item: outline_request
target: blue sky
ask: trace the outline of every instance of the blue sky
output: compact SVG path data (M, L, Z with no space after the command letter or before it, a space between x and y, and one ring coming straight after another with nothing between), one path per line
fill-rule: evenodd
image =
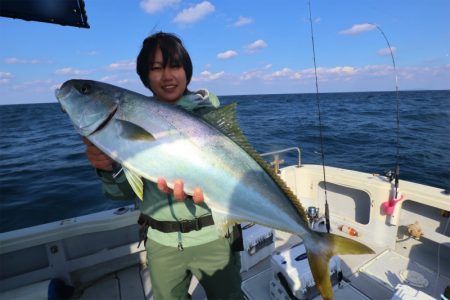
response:
M73 78L83 78L104 81L148 95L135 72L135 58L145 37L157 31L173 32L182 38L194 63L194 75L189 89L193 90L204 87L219 95L229 95L315 92L313 60L307 0L252 0L244 1L232 0L210 1L194 0L85 0L90 30L0 17L0 104L47 102L55 102L54 89L66 80ZM387 45L383 37L373 24L377 24L386 34L394 51L400 90L450 89L450 0L343 0L339 1L311 0L320 92L378 91L396 90L391 58L386 50Z

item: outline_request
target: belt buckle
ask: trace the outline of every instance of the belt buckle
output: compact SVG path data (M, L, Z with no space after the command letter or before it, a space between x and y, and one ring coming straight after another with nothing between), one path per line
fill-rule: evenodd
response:
M195 230L198 231L202 229L202 225L200 221L200 218L196 218L194 219L195 225Z
M193 230L199 231L202 227L199 217L194 219L190 220L183 220L179 221L180 227L180 232L185 233L187 233Z

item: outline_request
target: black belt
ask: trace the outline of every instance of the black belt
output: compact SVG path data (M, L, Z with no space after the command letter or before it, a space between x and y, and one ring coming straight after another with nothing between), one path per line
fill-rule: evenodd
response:
M148 226L154 229L165 233L176 232L187 233L191 231L197 231L203 228L214 224L214 219L213 221L212 215L207 215L197 218L189 220L173 221L161 221L154 219L147 215L141 214L139 218L138 223L142 226Z

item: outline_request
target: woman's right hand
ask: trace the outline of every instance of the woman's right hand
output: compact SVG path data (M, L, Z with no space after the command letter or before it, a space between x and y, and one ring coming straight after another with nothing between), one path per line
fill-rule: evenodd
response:
M107 171L113 171L113 167L114 161L108 156L93 144L86 138L82 137L83 142L86 146L86 154L87 158L93 167L100 170Z

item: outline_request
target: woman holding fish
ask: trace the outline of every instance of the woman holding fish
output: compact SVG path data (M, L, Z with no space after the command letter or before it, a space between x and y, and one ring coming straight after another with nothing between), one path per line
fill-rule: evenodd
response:
M332 256L342 254L368 254L374 251L357 241L331 233L322 233L311 230L304 208L298 198L251 146L236 122L235 104L218 108L218 98L204 90L192 94L186 89L192 74L191 62L179 39L171 35L160 33L146 39L137 61L137 70L144 84L152 90L156 97L151 98L108 84L91 80L68 80L55 93L62 108L69 116L78 132L89 140L87 150L89 160L97 169L106 195L115 198L131 198L136 195L143 201L141 206L142 216L141 222L148 231L144 236L150 238L146 244L151 278L156 298L186 298L191 276L195 275L206 290L208 298L241 298L239 270L239 253L233 252L226 236L230 236L229 225L241 222L252 222L297 235L303 240L311 272L318 291L324 299L332 299L333 293L328 262ZM184 199L183 182L178 179L184 179L184 188L195 200L178 201ZM123 172L118 172L111 159L120 162ZM91 142L110 157L106 157L89 142Z
M190 298L188 290L192 276L195 275L206 292L208 299L244 299L241 291L240 264L239 252L233 249L229 233L227 239L218 234L211 215L211 209L203 202L203 193L200 187L195 188L192 196L187 196L184 191L182 179L175 180L171 189L164 178L158 178L157 183L143 179L140 225L146 229L144 235L154 299L183 299ZM161 32L152 35L145 39L141 50L137 58L137 72L143 83L159 101L179 106L196 114L201 115L219 106L219 99L204 89L193 93L187 89L192 76L192 63L189 55L179 38L171 34ZM120 167L115 162L87 139L83 138L86 148L87 158L96 169L101 180L104 194L111 198L128 199L136 197L135 190L127 181L124 171L115 176Z

